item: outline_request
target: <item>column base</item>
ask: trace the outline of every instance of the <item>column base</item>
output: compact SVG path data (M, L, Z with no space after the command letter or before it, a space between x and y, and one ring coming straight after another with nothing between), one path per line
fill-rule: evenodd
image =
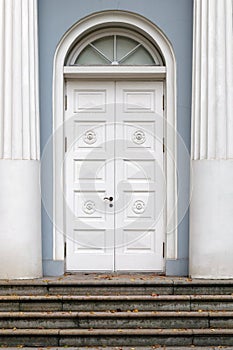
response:
M196 161L192 161L192 187L190 211L190 252L189 273L192 278L225 279L233 278L233 160L200 160Z
M0 160L0 279L9 279L38 278L42 276L41 236L41 206L40 183L40 165L39 161L27 160Z

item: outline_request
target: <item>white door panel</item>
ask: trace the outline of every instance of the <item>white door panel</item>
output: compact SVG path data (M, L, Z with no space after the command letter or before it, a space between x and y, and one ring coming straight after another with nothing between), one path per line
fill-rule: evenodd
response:
M162 105L163 95L163 84L156 82L84 82L70 81L67 85L68 107L67 105L65 132L68 142L68 148L65 161L65 193L67 204L66 216L67 244L67 270L97 270L111 271L116 270L163 271L163 202L164 198L163 159L163 109ZM114 197L113 203L103 199L110 196Z
M114 83L78 82L74 81L67 84L67 94L68 98L67 105L65 130L68 141L68 150L65 161L66 177L66 197L67 203L66 218L67 264L67 270L107 270L112 271L114 267L114 208L110 208L107 203L103 200L105 196L110 196L114 191L114 169L112 165L114 154L114 134Z
M116 170L116 187L119 188L116 206L115 265L116 270L163 270L163 204L163 155L163 84L151 82L119 82L116 86L116 114L117 118L116 139L121 140L115 152L117 165Z

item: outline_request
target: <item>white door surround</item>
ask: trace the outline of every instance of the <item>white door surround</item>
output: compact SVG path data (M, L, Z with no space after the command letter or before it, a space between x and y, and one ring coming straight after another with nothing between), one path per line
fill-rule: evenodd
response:
M164 179L163 127L164 123L163 95L164 91L163 82L139 81L82 81L73 79L68 81L66 85L67 102L65 116L65 134L67 147L64 163L64 173L66 216L66 245L67 249L66 262L66 270L97 271L164 271L164 211L165 201L164 190L165 186Z
M81 79L85 78L98 79L114 78L121 79L142 79L164 80L165 84L165 114L166 122L164 134L165 138L165 147L168 151L166 154L166 211L165 215L167 221L165 231L167 232L166 239L166 257L172 259L177 258L177 196L176 163L176 64L173 51L170 43L163 33L152 23L140 16L132 13L120 11L106 11L101 13L97 13L85 18L72 27L64 36L59 44L55 55L54 64L53 99L53 104L54 150L54 190L53 211L54 233L54 260L64 260L64 214L63 197L61 185L63 182L61 171L64 155L64 136L62 130L64 119L64 94L65 78L76 78ZM166 67L144 66L129 67L125 66L87 67L64 67L67 58L67 54L80 37L87 33L93 28L100 28L109 24L129 28L144 35L151 43L155 43L163 55Z

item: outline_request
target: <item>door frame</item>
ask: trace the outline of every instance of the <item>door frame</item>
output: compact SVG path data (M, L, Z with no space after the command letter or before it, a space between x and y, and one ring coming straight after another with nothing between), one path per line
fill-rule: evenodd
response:
M165 89L164 103L165 105L165 116L166 124L164 130L165 160L166 184L167 182L166 195L165 222L166 232L166 246L165 259L177 259L177 196L177 143L176 126L177 112L176 89L176 65L175 56L171 44L162 31L151 22L138 14L122 11L114 10L93 14L83 19L74 25L62 38L57 48L54 59L53 80L53 260L64 260L64 237L65 233L64 210L63 179L62 169L65 151L65 142L63 128L65 104L65 81L67 78L86 79L109 79L107 78L128 80L128 79L164 81ZM120 24L126 28L130 28L142 33L159 47L166 63L165 67L147 66L130 67L124 66L86 67L73 67L65 66L67 55L70 50L80 37L87 33L93 28L100 28L104 25L113 24L118 25Z

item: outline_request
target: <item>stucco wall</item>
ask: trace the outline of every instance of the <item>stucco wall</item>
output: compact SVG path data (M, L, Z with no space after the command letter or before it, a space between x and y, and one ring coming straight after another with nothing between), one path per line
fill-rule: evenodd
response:
M173 45L177 63L177 76L178 132L188 149L190 149L191 96L192 38L192 18L193 0L77 0L38 0L39 12L39 54L40 76L40 103L41 125L41 149L42 153L52 133L52 91L53 59L56 48L62 36L72 25L82 18L94 12L113 9L131 11L144 16L156 24L165 34ZM171 260L167 262L167 274L184 275L188 273L188 243L189 225L188 212L184 215L189 196L189 161L185 155L183 142L178 142L178 183L180 188L179 205L178 252L178 260ZM43 208L42 219L43 253L44 271L45 275L62 273L63 269L63 262L53 262L52 257L52 222ZM50 167L42 168L42 191L46 192L47 201L52 207L52 161Z

